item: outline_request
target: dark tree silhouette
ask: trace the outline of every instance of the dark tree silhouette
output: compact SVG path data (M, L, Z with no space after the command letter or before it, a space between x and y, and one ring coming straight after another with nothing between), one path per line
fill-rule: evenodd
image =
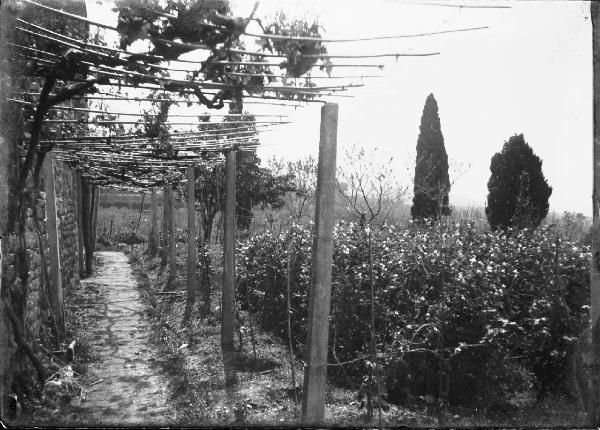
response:
M421 120L419 137L417 143L417 155L415 169L413 205L411 209L411 214L414 219L433 218L438 219L442 215L450 214L448 194L450 190L450 184L448 170L448 159L444 144L438 112L438 105L432 93L426 100Z
M487 198L486 215L492 230L510 227L523 228L527 227L536 228L547 214L549 207L548 201L552 191L545 178L542 171L542 161L525 141L523 134L513 136L505 143L501 151L495 154L492 158L490 167L491 175L488 184L489 193Z

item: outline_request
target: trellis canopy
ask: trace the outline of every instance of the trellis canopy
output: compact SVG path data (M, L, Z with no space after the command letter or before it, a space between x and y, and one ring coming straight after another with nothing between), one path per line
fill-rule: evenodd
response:
M365 38L323 39L318 24L286 19L281 13L267 24L254 17L258 2L248 18L233 17L225 0L194 0L165 3L157 0L117 0L114 11L118 13L117 25L96 21L69 11L58 0L20 0L22 7L16 22L17 43L10 43L11 58L28 80L28 85L8 100L22 107L28 130L23 141L27 155L20 181L22 185L36 158L38 171L45 153L52 151L62 160L79 169L93 183L147 187L184 180L184 169L189 166L209 166L223 161L222 152L230 150L254 150L259 144L258 134L290 122L286 115L254 115L244 110L243 105L270 104L295 107L312 103L322 103L352 88L362 86L364 81L381 75L355 73L363 68L382 69L384 64L356 63L337 63L337 59L355 59L435 55L439 53L376 53L368 55L334 55L328 53L325 42L332 43L414 37L485 28L481 27L416 34ZM256 21L264 32L256 33L245 31L250 21ZM333 70L351 68L356 72L335 76ZM229 105L229 114L211 114ZM247 48L253 41L258 50ZM179 114L185 103L189 109Z

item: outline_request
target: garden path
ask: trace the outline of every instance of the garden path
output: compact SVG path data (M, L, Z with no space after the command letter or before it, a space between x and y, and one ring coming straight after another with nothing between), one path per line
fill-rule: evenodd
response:
M82 281L82 283L93 283L100 291L100 296L105 297L104 304L97 314L97 325L92 342L94 353L99 358L89 364L88 373L96 378L98 382L87 388L83 400L77 409L76 416L66 417L69 422L79 422L91 425L152 425L165 425L172 422L172 414L167 405L166 392L167 382L160 372L159 367L152 364L157 359L156 352L149 342L150 327L143 311L143 307L134 276L126 255L121 252L96 252L100 265L96 274Z

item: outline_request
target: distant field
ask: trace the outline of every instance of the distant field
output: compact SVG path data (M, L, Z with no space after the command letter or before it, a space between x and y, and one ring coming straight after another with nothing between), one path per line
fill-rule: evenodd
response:
M139 210L139 208L143 198L144 204L144 210L149 209L151 204L150 194L150 190L146 191L144 199L143 197L143 193L125 192L119 192L111 190L106 190L102 189L100 193L99 207L104 208L111 208L109 207L122 208L126 207ZM160 207L162 204L162 193L158 193L159 197L158 201Z

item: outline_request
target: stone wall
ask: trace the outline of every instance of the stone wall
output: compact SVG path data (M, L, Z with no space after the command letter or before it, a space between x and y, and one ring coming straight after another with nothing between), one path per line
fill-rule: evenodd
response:
M0 353L0 383L3 387L3 404L6 400L6 396L19 391L14 378L24 373L34 374L28 368L29 359L18 349L11 318L16 318L24 341L35 351L39 351L38 345L51 345L55 343L57 332L57 320L51 304L51 269L49 253L47 206L47 194L43 191L29 188L26 207L21 214L22 219L21 228L4 236L2 243L2 275L1 286L3 299L1 304L0 317L5 317L0 324L0 336L3 349ZM55 177L56 207L63 294L68 300L68 292L78 287L79 273L77 207L77 192L74 179L75 173L60 163L55 163ZM40 183L42 190L44 181Z
M6 99L16 92L32 89L24 87L23 72L14 61L0 61L0 416L6 419L7 403L13 394L21 395L25 389L22 376L31 379L31 362L41 355L38 345L56 340L55 326L49 292L57 290L52 284L46 214L47 198L42 180L36 188L30 179L24 188L15 185L23 161L24 149L18 142L24 137L27 130L23 123L21 108ZM79 250L76 209L76 196L72 172L60 163L55 168L55 181L59 254L61 261L61 289L65 296L77 285L79 273ZM69 20L57 20L53 14L49 15L15 0L0 0L0 60L15 58L14 42L19 42L16 18L22 18L59 32L78 25ZM85 0L41 0L41 2L86 17ZM82 34L87 33L87 25L80 24Z
M65 296L77 285L81 271L79 266L78 249L78 234L77 199L77 190L75 186L75 172L69 169L61 163L56 163L55 168L55 180L57 215L57 219L59 231L60 258L61 262L63 289Z

